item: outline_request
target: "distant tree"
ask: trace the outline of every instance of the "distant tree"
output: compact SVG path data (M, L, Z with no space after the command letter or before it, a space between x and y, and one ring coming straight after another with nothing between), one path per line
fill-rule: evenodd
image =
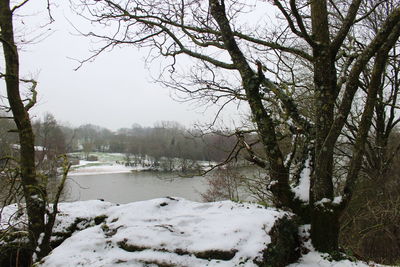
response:
M5 112L0 112L0 157L3 157L10 154L10 150L11 150L13 144L17 144L18 142L18 137L16 133L12 132L16 127L14 122L12 119L12 115Z
M87 161L88 160L91 152L93 152L94 144L89 141L85 141L82 145L82 150L84 153L84 157Z
M61 124L63 125L59 125L59 127L63 134L65 138L66 152L70 153L78 150L78 143L76 129L68 125L67 125Z
M42 146L46 153L45 154L49 157L53 157L62 154L66 154L66 142L64 134L53 115L49 113L46 113L43 118L43 121L38 121L34 122L33 126L36 138L35 142L38 146Z
M101 128L99 132L98 136L95 141L96 149L101 152L105 152L109 150L110 147L109 140L113 134L111 131L105 128Z
M217 131L213 133L203 136L204 141L205 145L205 149L204 153L206 154L208 159L214 161L218 162L222 162L226 160L231 152L237 144L237 140L235 136L229 132L225 132Z
M101 127L94 125L90 124L86 124L79 127L76 131L78 141L81 146L86 158L87 159L90 153L94 151L96 148L96 144L100 134L99 134Z

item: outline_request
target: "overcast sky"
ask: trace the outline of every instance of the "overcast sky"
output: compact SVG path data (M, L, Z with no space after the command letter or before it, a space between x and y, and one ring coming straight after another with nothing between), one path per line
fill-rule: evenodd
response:
M192 103L179 103L171 99L170 90L152 82L150 73L145 67L144 59L146 52L140 51L134 47L119 49L101 55L93 62L86 64L77 71L72 70L78 65L72 58L82 59L90 55L89 51L90 45L89 40L81 36L77 36L75 31L68 21L69 20L79 27L80 19L70 13L67 0L52 9L55 22L40 31L51 35L35 44L21 46L21 74L27 78L35 78L39 83L38 90L39 100L33 111L33 115L37 118L42 116L46 112L51 112L60 122L68 122L75 126L90 123L106 127L114 130L123 127L129 127L134 123L138 123L144 126L151 126L158 121L169 120L176 121L188 127L197 122L205 123L212 121L216 108L209 109L204 114L204 107L197 107ZM31 30L45 24L47 20L45 5L43 0L31 0L24 8L23 12L32 15L16 18L15 24L20 35L27 35L21 39L30 39L39 33L28 34ZM237 120L237 106L231 104L224 114L225 124L232 125L232 120ZM4 94L4 83L0 91Z

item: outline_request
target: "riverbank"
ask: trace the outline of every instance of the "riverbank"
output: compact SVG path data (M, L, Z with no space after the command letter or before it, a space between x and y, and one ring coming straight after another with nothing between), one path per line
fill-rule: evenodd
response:
M72 166L71 170L70 170L68 175L71 176L95 175L100 174L104 174L125 173L129 173L133 171L142 171L147 169L145 168L135 167L131 167L120 164L110 162L92 161L87 161L81 160L79 165Z
M82 160L84 157L83 153L72 153L68 155L75 158L80 158L79 164L72 166L69 173L69 176L94 175L101 174L126 173L132 172L141 171L171 172L181 173L183 172L192 173L195 175L217 163L200 161L193 161L183 167L182 163L186 160L180 159L168 159L168 166L166 166L166 159L160 159L158 163L146 158L141 159L140 163L136 162L127 161L126 155L121 153L106 153L96 152L91 155L97 160Z

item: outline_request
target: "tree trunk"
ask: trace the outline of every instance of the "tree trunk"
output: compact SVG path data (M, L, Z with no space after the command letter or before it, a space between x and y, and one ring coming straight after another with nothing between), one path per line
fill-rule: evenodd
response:
M288 207L300 215L307 214L299 201L294 201L294 193L291 191L289 183L289 172L284 163L284 158L278 143L276 135L275 124L262 102L260 91L261 82L264 78L262 73L255 73L250 66L247 60L237 44L225 12L225 6L224 1L209 0L211 14L219 25L222 39L226 48L242 79L242 84L246 94L253 118L257 125L259 135L263 145L268 160L270 164L268 167L270 178L275 183L270 188L274 196L274 204L279 208Z
M338 217L329 209L320 209L314 205L315 203L324 199L333 200L334 195L332 177L333 179L333 157L334 143L328 145L325 141L330 129L333 119L334 99L333 94L336 87L334 82L336 77L334 73L328 71L332 69L332 65L322 64L317 67L318 63L313 66L317 69L322 67L326 69L322 72L315 71L315 88L316 86L315 98L317 110L316 111L316 128L315 151L315 161L313 177L311 179L310 193L311 217L311 236L313 244L318 251L327 252L333 251L338 249ZM319 80L321 74L325 77L323 81Z
M28 224L29 236L32 252L34 251L41 233L44 231L45 219L45 188L42 187L36 176L35 162L34 139L31 123L27 109L24 105L20 95L19 82L20 84L19 73L19 58L17 48L14 41L14 36L12 18L12 13L9 0L0 0L0 17L1 39L4 54L6 70L5 79L7 91L7 95L11 110L13 114L14 120L18 129L20 146L20 157L21 179L28 217Z
M335 56L332 52L330 46L329 28L326 1L322 0L316 0L311 2L312 27L315 44L313 48L314 64L314 97L316 134L315 139L315 163L313 176L311 180L310 193L311 217L311 237L313 245L318 251L325 252L334 251L338 249L338 217L328 208L321 208L315 203L324 199L333 200L333 184L332 180L333 172L333 158L334 142L330 143L326 143L326 138L328 135L334 119L334 106L337 95L337 80L335 64Z
M336 76L334 64L329 53L326 51L320 54L316 59L314 66L315 70L314 81L315 86L316 118L315 161L313 177L311 179L310 194L311 216L311 235L312 243L318 251L327 252L333 251L338 249L338 217L328 209L320 209L314 205L315 203L324 199L333 200L334 195L332 177L333 179L333 157L334 143L326 143L326 138L330 130L333 120L333 116L336 85Z

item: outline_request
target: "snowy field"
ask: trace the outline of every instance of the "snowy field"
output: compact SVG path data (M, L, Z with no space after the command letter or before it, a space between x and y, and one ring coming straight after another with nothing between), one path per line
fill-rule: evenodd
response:
M128 173L132 171L133 170L141 170L145 168L132 167L128 167L121 164L114 163L110 162L94 161L87 161L81 160L79 165L76 165L71 168L68 175L71 176L94 175L99 174L122 173Z
M92 161L80 160L79 165L73 165L69 172L69 176L73 176L92 175L100 174L123 173L128 173L134 170L139 170L144 169L139 167L128 167L123 164L119 164L116 162L123 162L125 155L121 153L107 153L95 152L90 154L98 158L98 161ZM69 155L82 158L84 156L83 153L72 153Z

